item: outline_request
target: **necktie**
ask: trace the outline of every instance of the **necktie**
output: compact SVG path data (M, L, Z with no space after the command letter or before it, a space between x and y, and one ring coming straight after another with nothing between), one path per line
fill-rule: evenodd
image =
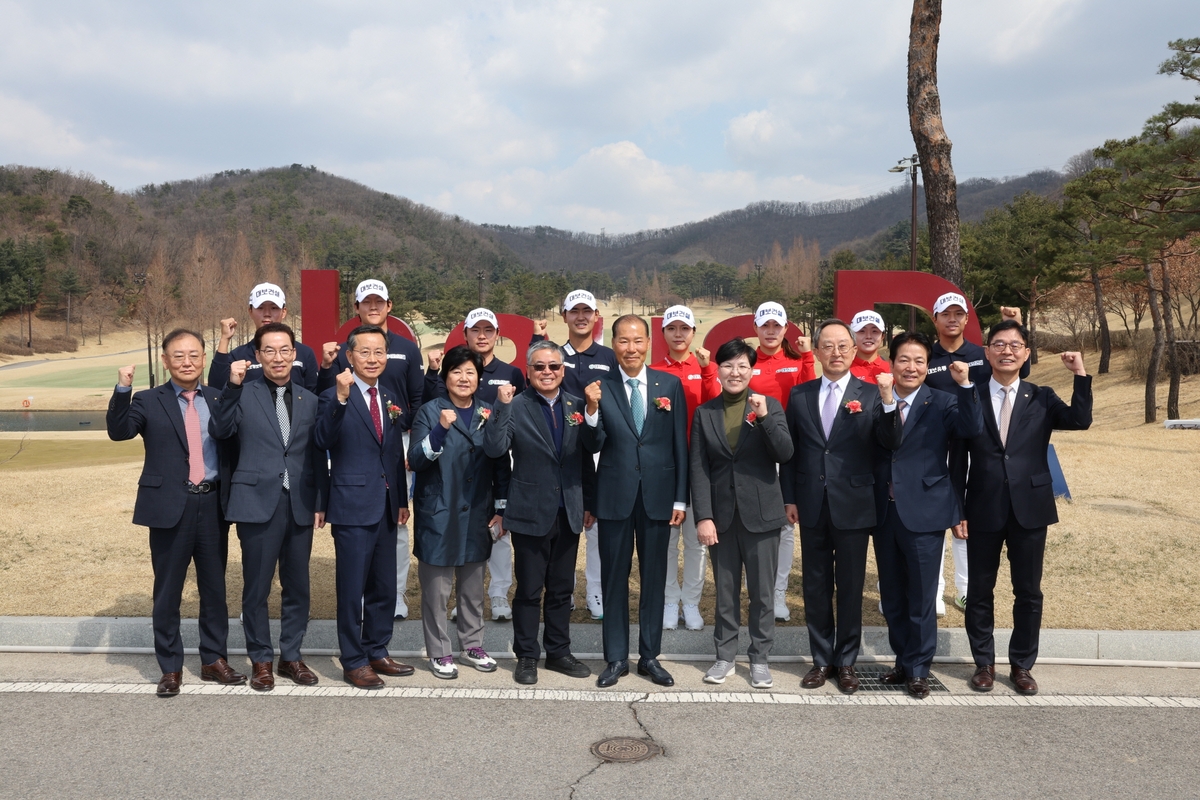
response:
M635 428L640 437L643 429L645 416L645 404L643 399L639 390L640 381L637 379L629 379L628 383L631 388L630 397L630 402L631 412Z
M826 439L828 440L837 414L837 395L839 387L837 383L831 383L829 387L826 399L821 413L822 424Z
M1012 410L1010 390L1007 387L1002 390L1004 394L1000 410L999 427L999 432L1002 445L1006 445L1006 441L1008 433Z
M282 439L286 449L290 434L290 423L284 398L286 386L278 386L276 389L276 399L275 408ZM285 490L290 489L290 482L288 473L286 467L283 476L283 486Z
M194 403L194 398L197 390L186 390L181 393L187 402L184 418L189 454L189 473L188 480L195 485L201 484L204 480L206 472L204 461L200 417Z
M379 404L377 398L377 387L369 387L368 392L370 397L369 410L379 442L383 442L383 431L379 409Z
M898 400L898 410L900 414L901 422L901 427L905 424L906 420L908 404L907 400Z

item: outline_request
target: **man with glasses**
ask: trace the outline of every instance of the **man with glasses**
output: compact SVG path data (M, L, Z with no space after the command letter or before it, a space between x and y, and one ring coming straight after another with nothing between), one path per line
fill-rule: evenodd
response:
M571 654L569 625L579 534L583 526L583 468L597 448L596 430L583 424L584 400L563 391L564 352L550 341L536 341L528 349L529 388L514 397L515 385L499 386L494 417L485 428L484 448L488 457L499 458L512 453L512 475L503 526L511 538L515 555L516 590L513 602L513 648L518 660L513 680L522 685L535 685L541 648L538 641L539 622L544 621L545 668L573 677L586 678L592 673Z
M1086 374L1082 354L1073 351L1060 354L1064 366L1075 375L1071 405L1064 403L1052 389L1023 381L1019 376L1028 359L1028 331L1016 320L1006 320L990 328L986 353L992 376L979 386L984 421L982 433L967 440L970 467L959 478L958 485L965 483L965 521L955 528L955 535L966 540L970 580L966 602L966 630L977 669L969 684L976 691L991 691L995 679L994 590L1003 548L1007 548L1014 597L1013 630L1008 649L1010 677L1018 694L1035 695L1039 687L1030 672L1037 658L1043 602L1041 582L1048 525L1058 521L1047 450L1053 430L1087 430L1092 422L1091 378Z
M225 518L237 524L243 566L242 621L252 668L250 687L261 692L274 689L272 644L268 613L268 600L277 566L281 591L279 675L301 685L316 685L318 676L302 662L301 649L310 611L310 560L314 527L323 529L328 477L325 453L317 447L313 435L317 414L317 396L295 381L293 364L296 354L294 331L284 323L266 323L257 329L253 342L261 380L248 380L251 362L242 360L230 363L228 381L213 412L210 427L213 436L236 444L238 458L228 494Z
M244 360L249 363L244 380L257 381L263 377L262 364L258 361L255 343L251 341L230 350L231 343L238 326L235 318L222 319L220 338L209 369L208 384L220 390L224 387L229 379L231 363ZM268 324L285 322L288 314L284 292L279 286L271 283L261 283L254 287L250 293L248 313L257 330ZM292 365L291 380L311 392L316 392L318 377L319 361L312 349L306 345L296 341Z
M866 559L871 530L877 523L873 491L876 448L898 449L901 430L892 391L892 374L877 375L878 391L849 372L856 350L853 335L845 321L833 319L821 323L816 335L816 357L822 365L822 378L793 387L786 412L795 455L780 468L780 480L788 521L800 524L804 608L814 666L802 679L802 688L818 688L835 675L839 690L849 695L860 687L854 667L860 648Z

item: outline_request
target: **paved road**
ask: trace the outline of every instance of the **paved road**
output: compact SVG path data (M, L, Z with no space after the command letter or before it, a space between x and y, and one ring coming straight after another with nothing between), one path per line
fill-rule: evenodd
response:
M145 352L143 348L133 349L133 350L102 354L91 356L81 356L73 358L63 359L37 359L0 366L0 371L15 370L41 364L49 363L53 361L80 361L98 358L105 358L122 355Z
M187 675L186 691L208 690L164 701L153 696L154 659L140 656L56 656L0 654L0 797L326 796L505 798L939 796L962 797L1196 796L1200 791L1200 762L1194 752L1200 729L1200 670L1042 667L1036 671L1043 688L1035 706L1002 685L991 695L977 696L965 689L966 667L936 670L951 691L934 695L937 704L863 693L847 699L828 688L803 695L797 686L802 664L777 667L775 693L751 695L742 669L717 693L702 688L700 663L673 664L678 691L660 692L637 676L621 680L616 693L595 691L592 683L544 674L537 692L518 690L505 673L465 673L455 682L438 681L423 670L410 679L388 679L408 696L357 695L340 683L333 659L313 659L324 688L347 697L221 690ZM665 749L665 755L637 764L603 764L590 754L589 744L609 736L651 738ZM1126 706L1162 702L1176 707Z

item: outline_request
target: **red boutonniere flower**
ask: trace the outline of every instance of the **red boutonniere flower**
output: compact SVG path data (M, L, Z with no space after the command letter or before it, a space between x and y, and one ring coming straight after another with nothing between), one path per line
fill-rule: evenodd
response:
M402 413L401 408L392 402L388 402L387 408L387 412L392 423L394 423L398 420Z
M566 417L565 423L569 426L578 426L584 422L584 416L578 412L574 412Z
M757 416L756 412L750 411L746 416L745 420L748 425L752 427L756 424Z
M844 406L850 414L855 414L862 412L862 406L860 402L856 400L846 402Z
M664 396L665 397L659 397L654 400L655 407L659 410L668 412L671 411L671 402L669 398Z
M477 430L481 428L491 416L491 410L487 408L481 407L478 411L477 415L479 418L479 423L476 429Z

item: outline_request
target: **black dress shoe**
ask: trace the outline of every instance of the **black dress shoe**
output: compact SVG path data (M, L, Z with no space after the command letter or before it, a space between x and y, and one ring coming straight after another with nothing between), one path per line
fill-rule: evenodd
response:
M546 657L545 664L546 669L553 671L575 678L585 678L591 675L590 668L568 653L566 655L554 658Z
M975 691L986 692L993 690L995 673L994 665L979 666L969 682L970 687Z
M910 677L905 682L906 689L911 696L918 699L924 699L930 695L930 688L928 679L924 677Z
M819 688L825 684L827 679L834 673L834 668L826 666L813 666L801 680L801 687L808 689L812 689Z
M514 674L514 679L518 684L527 685L532 685L538 682L537 659L528 657L520 657L518 661Z
M897 666L891 669L880 678L881 682L890 686L896 686L905 684L906 680L906 676L903 669Z
M674 685L674 679L661 665L656 658L643 658L639 660L637 669L638 675L650 677L653 683L662 686L669 687Z
M614 662L608 662L606 668L602 671L597 680L597 686L601 688L605 688L613 686L617 684L619 678L629 674L629 667L627 659Z

